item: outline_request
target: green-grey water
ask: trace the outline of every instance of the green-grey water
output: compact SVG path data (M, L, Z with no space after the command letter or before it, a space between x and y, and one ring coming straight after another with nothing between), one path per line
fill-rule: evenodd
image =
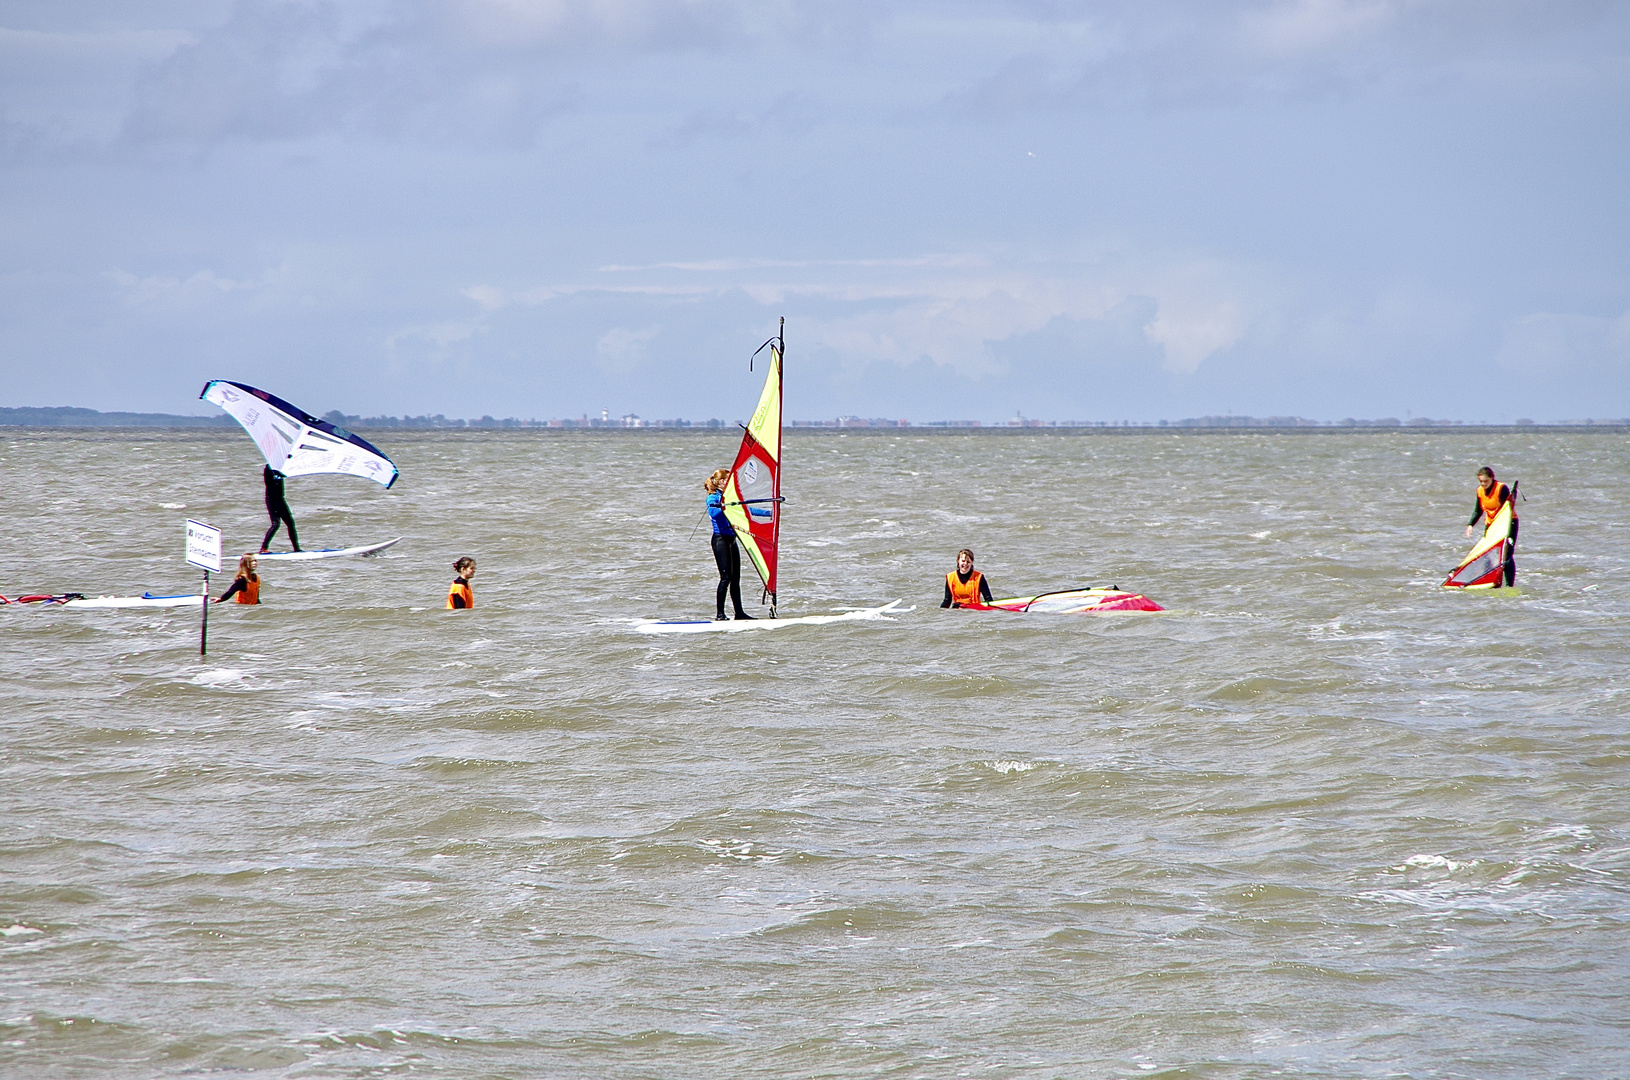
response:
M197 612L0 607L0 715L6 743L0 799L0 1075L23 1077L242 1075L277 1077L1621 1077L1630 1073L1630 858L1625 485L1630 456L1623 433L788 434L781 613L795 616L904 598L917 609L894 620L691 637L644 637L630 619L710 615L713 577L699 483L734 452L730 433L378 432L404 476L393 491L343 477L293 479L288 489L307 547L407 538L379 559L264 566L263 605L213 609L209 657L197 656ZM223 527L230 552L254 546L264 525L255 448L235 432L10 430L0 435L0 594L187 592L197 581L180 556L185 517ZM972 546L999 594L1111 583L1147 593L1170 614L1081 617L940 611L940 581L959 547ZM1466 595L1436 588L1463 550L1476 467L1523 481L1519 594ZM479 559L474 612L441 611L454 557Z

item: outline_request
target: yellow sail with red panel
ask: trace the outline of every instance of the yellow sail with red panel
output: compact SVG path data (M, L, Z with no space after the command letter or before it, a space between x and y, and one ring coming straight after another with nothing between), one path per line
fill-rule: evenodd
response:
M781 516L782 378L784 342L780 332L760 349L769 348L769 371L757 406L743 433L742 441L723 492L724 512L736 530L737 537L762 580L773 618L776 610L779 529Z

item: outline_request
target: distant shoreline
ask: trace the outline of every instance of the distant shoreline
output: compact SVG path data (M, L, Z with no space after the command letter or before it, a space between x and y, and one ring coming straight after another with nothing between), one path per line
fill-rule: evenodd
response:
M969 422L888 423L843 418L837 421L788 421L786 434L1045 435L1247 434L1254 433L1332 434L1349 433L1630 433L1630 419L1553 422L1487 423L1389 419L1318 422L1298 418L1210 417L1194 420L1147 422L1039 422L980 424ZM369 418L332 414L326 418L353 430L575 433L579 434L624 433L714 434L736 431L737 423L716 421L654 421L650 422L498 420L488 417L468 421L443 417ZM24 429L216 429L237 427L231 416L192 416L159 413L107 412L74 407L0 408L0 427Z

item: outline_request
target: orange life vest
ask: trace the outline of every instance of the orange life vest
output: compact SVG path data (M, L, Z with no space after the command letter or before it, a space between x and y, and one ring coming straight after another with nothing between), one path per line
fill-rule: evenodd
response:
M963 584L956 571L948 572L946 580L951 594L953 605L965 607L981 605L980 590L982 575L979 571L975 570L970 572L967 582Z
M256 576L242 579L243 587L235 594L234 599L237 604L259 604L260 579Z
M450 586L446 607L450 609L467 608L473 608L473 593L468 583L463 578L456 578Z
M1492 523L1501 506L1509 499L1509 490L1502 484L1496 482L1487 494L1479 483L1476 493L1479 504L1485 515L1485 525ZM1512 504L1512 519L1517 520L1516 505Z

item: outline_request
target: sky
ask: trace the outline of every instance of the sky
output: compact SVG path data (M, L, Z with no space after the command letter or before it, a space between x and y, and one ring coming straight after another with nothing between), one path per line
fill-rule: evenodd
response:
M152 0L0 1L0 404L208 414L197 394L212 377L257 384L315 413L563 418L584 415L745 419L759 392L747 359L785 316L787 416L1148 421L1225 414L1489 421L1630 418L1630 4L1605 0L937 0Z

